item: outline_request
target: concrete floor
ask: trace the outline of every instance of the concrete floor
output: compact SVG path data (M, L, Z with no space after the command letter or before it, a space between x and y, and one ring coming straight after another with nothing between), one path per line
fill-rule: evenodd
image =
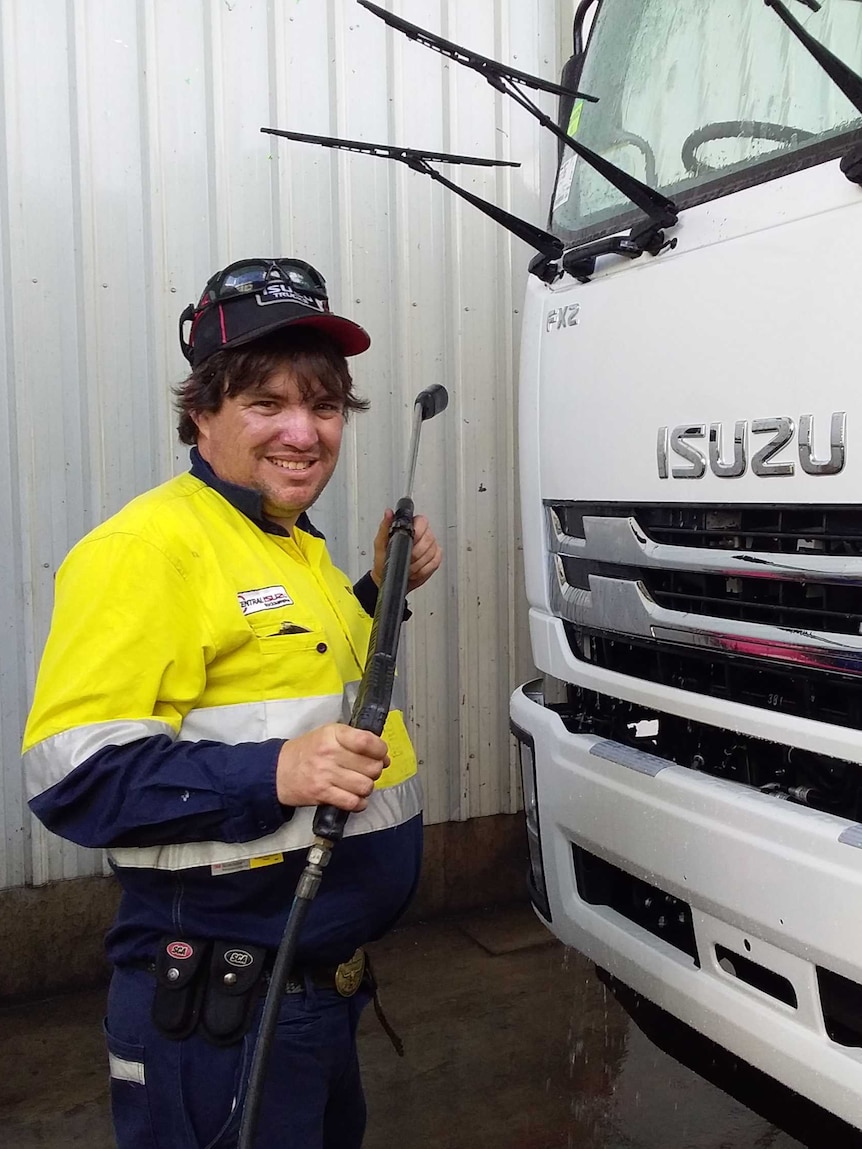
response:
M781 1130L673 1060L645 1038L581 956L558 945L523 905L454 920L411 926L376 944L372 950L386 1014L407 1045L405 1059L398 1058L369 1008L363 1020L361 1050L370 1109L365 1149L714 1149L862 1149L862 1136L827 1123L808 1106L797 1107L784 1091L766 1108L791 1131ZM109 1149L113 1144L107 1105L106 1070L100 1027L105 990L96 990L0 1011L0 1148L5 1149ZM758 1105L767 1095L760 1078L748 1091Z

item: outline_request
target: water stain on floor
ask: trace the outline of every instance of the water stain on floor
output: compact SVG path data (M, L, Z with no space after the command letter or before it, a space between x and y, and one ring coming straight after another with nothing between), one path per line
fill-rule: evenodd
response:
M585 958L552 939L527 906L519 905L453 920L409 926L371 947L385 1012L406 1045L405 1057L400 1059L370 1009L361 1023L360 1052L370 1113L364 1149L801 1149L862 1149L862 1134L830 1125L827 1140L815 1141L817 1126L798 1120L785 1095L774 1109L778 1117L788 1113L791 1129L779 1127L682 1065L646 1037ZM101 989L0 1011L0 1149L112 1149L105 1053L100 1030L106 992ZM661 1041L672 1029L660 1014L652 1032ZM752 1097L762 1097L762 1081L754 1080Z

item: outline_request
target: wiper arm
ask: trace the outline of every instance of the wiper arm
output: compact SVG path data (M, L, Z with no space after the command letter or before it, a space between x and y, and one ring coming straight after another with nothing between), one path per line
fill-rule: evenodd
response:
M500 75L531 88L560 95L573 96L589 102L598 102L598 97L582 93L508 66L469 50L429 32L391 13L368 0L357 0L361 5L410 38L488 76L492 74Z
M803 45L840 89L857 110L862 114L862 78L809 33L790 12L781 0L764 0L766 6L772 8L792 33Z
M645 213L655 226L653 230L673 226L678 222L678 211L673 201L630 175L622 169L581 144L561 128L515 85L531 81L530 86L568 95L595 102L597 98L573 92L503 65L435 35L392 14L368 0L357 0L361 5L404 34L478 72L496 89L512 98L579 156L582 160L599 173L626 198Z
M539 252L547 269L548 262L560 259L564 246L559 238L467 191L443 176L429 165L434 162L450 164L465 164L489 167L507 166L518 167L516 162L457 155L308 134L272 128L260 128L261 132L294 140L396 160L416 171L429 176L472 204L485 214Z

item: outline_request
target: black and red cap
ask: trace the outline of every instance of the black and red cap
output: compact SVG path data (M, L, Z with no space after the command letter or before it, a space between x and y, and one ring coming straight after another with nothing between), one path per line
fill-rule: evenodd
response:
M336 345L344 356L360 354L370 347L370 337L360 325L330 312L325 279L307 262L290 258L261 258L243 260L230 265L210 278L197 305L190 304L179 318L179 337L183 353L194 368L217 351L245 345L288 326L309 327L320 330ZM184 330L187 323L191 324L187 339Z

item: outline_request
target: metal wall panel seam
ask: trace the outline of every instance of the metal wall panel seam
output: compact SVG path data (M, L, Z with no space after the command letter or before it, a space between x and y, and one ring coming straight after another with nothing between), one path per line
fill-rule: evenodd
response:
M498 563L497 579L503 608L499 615L506 618L506 636L500 659L501 674L498 689L503 714L502 731L498 725L496 752L500 760L497 764L500 809L509 812L513 810L513 746L505 720L515 667L515 603L513 597L514 565L518 558L511 546L515 528L513 411L515 400L515 367L510 338L512 309L511 289L513 272L513 238L502 229L498 229L498 244L505 275L500 276L495 322L499 369L507 387L506 404L494 404L497 417L495 483L499 508L502 504L503 516L500 531L505 540L507 561ZM512 43L512 14L510 6L504 5L497 10L498 21L496 58L517 63L517 54ZM513 112L510 99L501 99L498 103L498 133L504 144L504 158L516 160L511 148L511 120ZM498 201L506 210L512 211L512 185L517 169L499 169L500 197ZM504 764L508 758L509 770L505 771Z
M39 6L16 5L17 23L15 53L22 98L18 106L21 136L15 155L21 178L20 195L13 207L20 215L20 229L12 228L12 282L15 287L15 340L22 437L29 449L20 460L27 476L25 520L32 549L27 557L35 616L39 624L34 646L41 647L52 597L53 573L69 544L84 533L82 489L87 477L86 454L81 438L80 379L77 375L80 307L75 268L76 239L80 239L72 149L74 97L70 82L74 45L66 3ZM68 873L70 851L76 849L34 828L33 846L34 882ZM52 118L56 126L50 150L24 145L25 137L35 138ZM26 84L24 76L40 75L39 85ZM55 36L44 36L45 27L53 28Z
M452 459L453 428L459 403L454 380L455 340L447 298L457 268L450 257L452 238L452 194L426 178L405 170L402 174L404 190L410 192L414 213L404 234L409 246L409 266L416 265L409 293L410 367L421 373L413 390L439 382L449 388L452 406L439 423L431 424L425 432L423 463L417 482L417 506L431 517L446 552L445 565L438 580L422 592L421 608L411 635L415 648L423 652L414 665L417 735L429 788L428 821L445 821L456 808L451 787L460 755L458 700L461 690L453 652L458 648L455 585L458 567L458 532L453 508ZM448 109L452 70L442 65L441 57L399 36L395 41L404 74L402 88L413 92L409 115L404 115L397 139L413 145L450 148ZM445 27L445 7L439 3L410 8L409 15L422 25L434 29ZM426 230L414 224L418 207L419 218L427 220ZM455 689L447 692L440 688L448 681ZM455 169L442 169L451 178ZM431 299L427 288L435 286Z
M510 316L507 371L513 380L512 399L506 410L507 422L505 430L507 495L512 526L508 584L509 650L507 695L519 683L534 676L531 654L523 582L516 431L518 402L517 373L521 302L526 280L526 264L533 253L521 241L509 236L510 259L505 313ZM554 138L522 109L507 100L508 113L505 117L506 137L511 142L511 157L522 165L511 174L515 187L509 186L510 196L506 206L516 214L543 224L541 190L548 182L541 179L540 156L556 150ZM549 13L543 8L525 6L517 0L508 0L508 21L500 58L550 79L557 79L560 70L559 47L562 42L558 29L557 12ZM519 759L514 741L509 738L509 811L516 812L522 805ZM554 98L534 91L531 96L549 115L556 111ZM536 54L535 66L531 58L524 60L523 38L529 29ZM543 47L549 38L553 49L548 60ZM524 177L525 171L533 174L529 184ZM548 177L552 179L553 165L548 164Z
M219 46L214 29L218 22L214 12L216 6L205 0L197 0L200 9L204 43L203 62L203 84L206 131L205 136L210 145L206 151L206 168L207 220L209 236L209 260L211 272L227 263L223 246L224 233L223 225L226 221L220 217L220 205L224 197L219 194L219 161L224 152L224 140L220 138L223 130L223 118L216 116L216 77L221 74L220 62L217 58Z
M445 276L441 304L442 320L445 333L444 353L448 386L450 391L450 409L445 416L444 452L448 466L445 489L446 555L446 679L456 687L447 700L447 771L440 781L436 814L441 821L466 817L466 812L462 813L460 767L462 748L461 700L462 692L460 623L461 619L458 586L460 528L457 471L457 452L461 386L462 382L457 344L457 318L460 311L461 277L458 255L460 200L454 195L434 185L428 194L436 196L439 210L443 262L447 269L459 268L459 276ZM442 151L455 152L453 125L456 113L454 85L457 66L442 67L438 63L441 92L441 133ZM447 39L452 35L449 0L439 0L437 7L440 22L427 25Z
M26 700L27 662L21 595L24 558L20 530L11 529L0 553L0 604L2 623L3 658L0 673L0 759L9 768L2 771L2 795L4 836L0 848L0 888L24 884L32 879L31 844L31 821L23 800L23 779L19 759L23 712ZM0 520L20 525L21 492L17 438L18 420L14 401L16 382L13 342L14 335L11 285L9 156L6 52L8 44L6 21L11 9L0 7L0 361L4 366L3 378L0 382L5 418L0 426L0 447L5 464L0 497Z
M356 293L352 278L352 266L349 255L352 239L351 229L352 215L347 206L351 201L351 169L348 162L354 157L336 151L332 156L330 175L332 182L331 214L334 221L332 252L334 257L333 278L346 298L352 299ZM329 89L334 95L330 108L330 134L340 136L346 120L346 109L344 105L343 47L344 43L343 26L344 5L349 0L329 0L328 32L330 48Z
M459 448L463 381L457 336L463 286L463 275L460 257L460 217L464 201L436 186L432 189L440 201L443 258L446 269L458 269L458 275L447 276L443 300L443 321L446 334L446 354L449 371L450 407L446 414L445 454L452 465L447 472L447 529L445 540L447 559L447 681L455 685L454 699L450 693L448 725L450 756L446 775L441 780L438 813L442 820L462 820L470 816L462 797L461 763L464 756L462 709L463 686L462 621L462 604L459 590L460 552L463 524L461 513ZM457 65L440 66L441 92L442 150L457 153L458 145L456 126L458 110L456 83ZM429 27L450 40L454 31L450 0L439 0L439 25ZM458 173L450 170L449 174L457 183Z
M207 40L200 5L187 1L181 5L160 3L146 5L148 20L148 92L150 103L151 138L156 147L150 158L154 174L154 232L157 243L157 259L154 264L157 297L156 320L161 356L152 385L162 389L182 375L185 367L177 342L177 317L186 302L195 301L207 277L215 270L212 235L208 220L209 176L212 167L210 138L199 126L207 124ZM177 453L176 469L182 471L188 466L185 448Z
M223 266L232 259L274 250L268 155L270 141L258 131L269 112L273 78L267 69L270 56L266 37L268 29L264 6L257 0L239 0L231 5L220 5L207 9L212 39L210 77L214 139L212 180L216 199L216 232L220 239L215 245L215 266Z
M514 441L515 375L514 349L511 341L512 319L512 290L514 255L520 253L513 237L500 230L507 275L501 278L498 318L502 368L510 388L505 405L496 407L499 422L498 441L505 465L495 467L496 485L503 493L508 561L501 564L500 579L505 581L501 591L505 606L507 642L501 665L506 667L506 678L500 684L507 710L509 693L514 686L517 667L517 606L514 594L516 565L519 557L513 546L516 524L515 445ZM508 773L504 776L501 761L498 768L505 783L500 805L504 811L513 812L517 807L517 774L515 748L506 728L502 736L501 759L508 757ZM512 33L514 15L510 4L502 10L498 39L498 59L519 63L519 56ZM506 143L506 158L518 161L519 157L512 153L512 109L510 100L502 100L500 104L499 132ZM499 169L508 173L499 201L508 211L513 211L512 183L517 169Z
M283 10L283 5L276 0L266 0L267 52L267 69L270 80L267 123L259 126L278 126L279 98L281 87L278 65L278 24L276 16L276 5ZM274 137L267 137L267 156L269 167L269 193L271 208L270 231L273 238L273 254L279 255L292 254L292 245L282 249L284 226L280 200L279 169L279 154Z
M492 408L500 401L495 389L498 359L495 294L500 275L497 228L472 206L460 204L456 210L460 266L464 273L462 293L453 316L461 370L458 434L458 522L466 525L459 535L458 576L460 659L460 818L475 817L498 805L498 774L491 760L495 757L494 730L498 724L500 703L497 685L502 637L499 631L499 591L491 555L499 523L495 491L487 498L487 464L494 457L496 421ZM453 76L453 128L458 152L493 156L497 154L498 95L472 72L458 68ZM496 13L494 5L464 7L451 4L452 39L489 56L494 54ZM465 168L459 174L461 184L493 203L498 182L494 170Z
M35 676L35 652L37 644L33 586L34 542L30 528L35 516L30 511L32 500L32 454L25 449L22 410L24 403L25 380L18 333L18 318L23 284L15 281L19 264L22 228L20 219L24 197L22 168L16 160L21 151L26 127L22 122L20 69L21 63L17 49L19 6L8 4L0 8L0 20L3 26L4 123L5 147L2 159L5 164L3 251L7 347L5 358L7 366L6 385L9 389L9 402L13 415L9 425L16 433L15 460L18 477L16 503L11 506L13 531L19 543L18 566L14 585L20 585L23 640L24 692L29 696ZM33 879L34 844L31 837L23 867L27 880ZM22 788L17 802L23 806L23 779L19 765L16 777ZM12 777L4 775L4 791L12 786ZM17 724L23 732L23 715Z
M151 448L150 475L154 482L162 481L177 471L178 463L171 396L167 387L169 377L158 351L156 296L164 292L179 312L186 303L168 273L158 274L154 262L156 247L154 222L150 206L153 202L153 176L151 158L154 152L151 136L153 125L152 108L147 85L149 39L145 14L146 4L135 0L133 81L138 111L138 123L134 135L140 186L140 244L139 267L141 289L138 296L133 295L129 282L130 310L136 311L136 322L140 324L139 356L135 365L142 400L154 393L157 401L144 404L147 412L146 420ZM130 280L134 275L134 268L130 267Z
M389 160L367 160L367 164L378 165L385 176L389 207L386 217L388 234L387 255L391 271L384 310L388 314L386 383L390 402L384 403L382 394L375 405L378 419L381 406L387 411L385 436L389 446L387 465L382 468L384 483L380 506L391 506L403 492L406 443L405 426L409 425L410 391L424 386L424 378L412 376L409 370L412 335L409 311L411 187L403 177L415 174ZM363 135L375 141L403 146L397 109L401 108L407 97L402 66L404 46L386 25L370 14L363 13L369 34L380 45L389 98L382 101L380 134L373 123ZM398 656L399 673L409 685L407 718L418 758L424 758L421 748L423 733L417 726L416 694L417 690L416 627L411 624L402 630ZM430 814L427 792L425 798L425 819ZM424 768L421 772L424 787L429 772ZM421 611L426 607L426 595L422 594ZM379 511L376 504L372 516Z
M369 329L373 347L355 364L362 391L373 403L370 413L356 420L347 447L348 502L343 506L344 542L348 553L355 555L369 548L392 483L394 454L392 405L381 402L382 382L394 376L393 337L398 324L386 291L396 276L392 265L391 228L398 208L393 199L391 166L386 161L349 153L339 153L345 211L338 214L342 276L337 287L343 310ZM385 93L391 89L387 61L385 29L381 22L351 4L342 9L343 18L335 27L337 62L337 136L378 140L387 133L388 114ZM376 442L385 444L384 450L368 450L371 437ZM368 76L376 77L377 84L368 84Z
M84 21L84 13L76 9L73 0L67 0L65 26L67 46L69 106L69 175L73 246L78 258L73 258L71 279L76 332L75 380L62 377L63 390L76 388L79 400L77 430L80 443L78 475L81 489L80 518L76 530L69 521L70 532L65 541L67 547L94 525L95 507L99 505L99 478L102 468L102 459L98 450L102 437L96 437L96 453L94 458L91 414L88 387L91 374L88 353L89 344L96 341L95 298L85 288L85 262L93 247L92 228L85 225L84 191L89 122L87 112L87 45L86 25L81 29L77 17ZM54 868L53 864L43 865L42 858L59 850L63 879L99 872L102 860L97 852L83 850L69 842L60 842L36 823L33 838L36 855L34 862L34 879L38 883L48 880ZM71 477L74 472L70 466L66 472ZM84 57L79 68L79 53ZM85 77L82 90L81 71Z
M430 181L396 164L386 163L390 205L388 233L392 276L387 294L388 360L386 378L388 393L385 439L390 445L382 500L391 505L404 483L404 458L415 393L439 379L422 352L423 334L415 302L414 278L427 282L428 245L423 242L424 229L416 224L416 205L424 203L429 192L437 193ZM428 141L428 112L433 112L434 96L425 85L418 84L415 69L426 65L429 54L373 17L363 15L371 33L384 47L390 99L382 101L384 121L379 131L373 128L362 131L363 138L405 146L424 146ZM408 682L409 714L426 790L426 820L439 821L439 775L449 755L430 753L428 743L430 722L421 720L427 715L429 664L438 661L424 640L428 610L440 583L436 580L416 596L414 617L403 633L399 665ZM417 511L429 513L438 532L441 527L423 490L423 481L429 474L429 440L435 432L429 427L423 432L423 450L415 491ZM422 22L413 5L407 15ZM437 59L433 60L435 81L439 71ZM375 407L380 410L382 394Z
M183 277L171 273L167 261L158 257L165 251L158 241L162 231L159 207L163 201L163 187L159 176L157 159L161 148L160 125L157 101L159 70L155 51L156 33L154 5L144 0L138 0L136 8L137 62L136 82L139 93L140 122L138 129L142 191L143 282L145 337L146 352L143 366L149 386L156 386L160 376L166 380L169 357L162 311L155 301L165 290L181 310L188 300L182 292ZM157 471L160 477L180 470L180 454L172 433L168 440L173 446L169 468L165 467L164 451L158 452ZM156 434L155 441L159 445L164 438Z

